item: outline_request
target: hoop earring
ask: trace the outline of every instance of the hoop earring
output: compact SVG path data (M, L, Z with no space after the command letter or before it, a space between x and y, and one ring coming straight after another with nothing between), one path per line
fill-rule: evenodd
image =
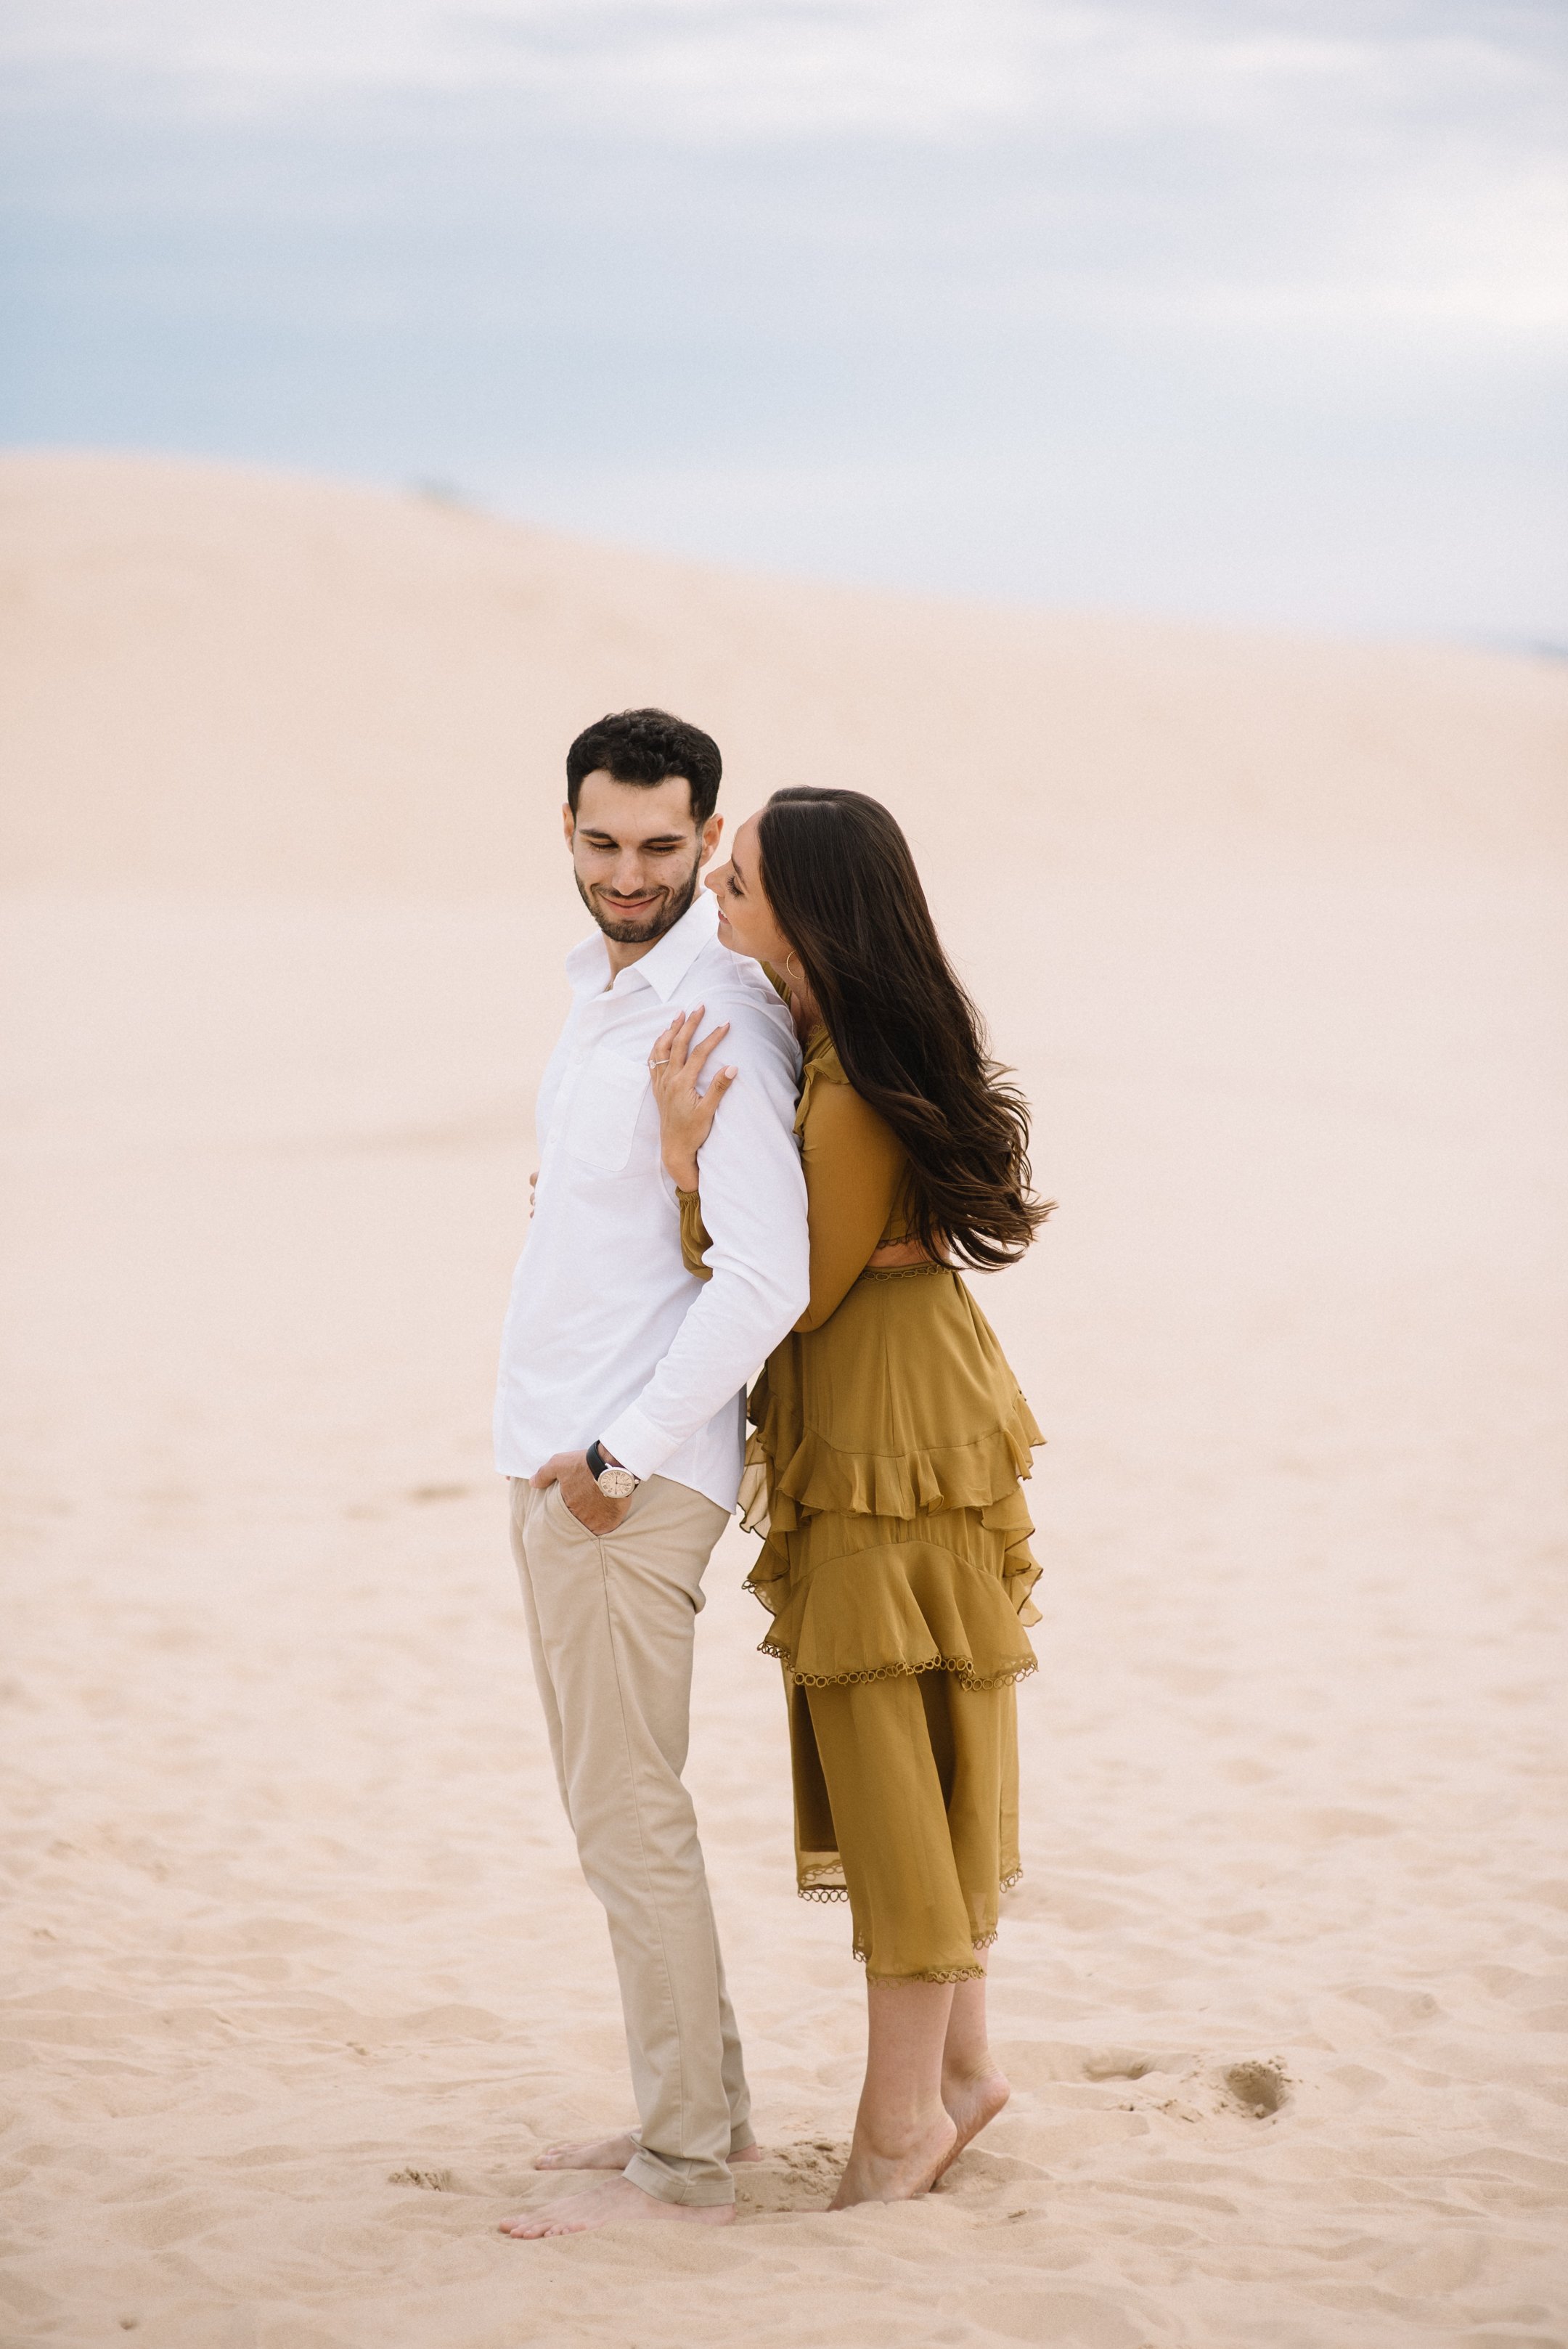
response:
M793 951L786 953L784 968L786 977L794 976L796 987L805 987L804 974L794 973L792 968L794 961Z

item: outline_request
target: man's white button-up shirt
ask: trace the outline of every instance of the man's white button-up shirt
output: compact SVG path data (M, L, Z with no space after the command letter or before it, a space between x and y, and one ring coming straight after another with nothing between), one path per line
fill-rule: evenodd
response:
M597 934L576 947L566 961L574 1003L541 1085L537 1111L540 1159L533 1222L514 1275L504 1328L495 1413L496 1463L503 1475L525 1478L555 1453L585 1448L596 1438L639 1475L661 1475L697 1489L726 1509L735 1504L742 1457L744 1387L807 1305L809 1278L805 1189L793 1127L801 1059L790 1019L757 965L719 946L713 899L706 890L654 948L611 979L607 948ZM678 1010L706 1005L702 1033L721 1019L732 1024L715 1060L739 1069L699 1157L711 1279L698 1281L682 1264L675 1188L663 1169L648 1063L652 1044Z

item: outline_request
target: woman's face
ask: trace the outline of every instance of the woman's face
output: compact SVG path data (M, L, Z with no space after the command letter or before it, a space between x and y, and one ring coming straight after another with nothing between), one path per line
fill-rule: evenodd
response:
M776 922L761 882L757 820L753 816L742 824L734 837L729 860L705 875L705 885L714 893L718 902L720 941L727 949L769 964L784 977L791 946Z

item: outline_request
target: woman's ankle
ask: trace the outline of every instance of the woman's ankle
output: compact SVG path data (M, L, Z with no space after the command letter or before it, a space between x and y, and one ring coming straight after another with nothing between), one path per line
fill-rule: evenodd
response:
M968 2086L1000 2075L1001 2069L988 2046L982 2046L977 2050L965 2049L951 2054L944 2054L941 2079L944 2095L951 2087Z
M940 2157L956 2135L956 2126L945 2105L939 2101L918 2116L904 2116L890 2123L884 2119L875 2126L857 2121L851 2146L850 2161L869 2162L880 2168L896 2168Z
M901 2105L892 2109L875 2107L868 2112L863 2106L856 2117L854 2141L879 2159L898 2159L939 2135L949 2119L945 2103L940 2095L916 2105Z

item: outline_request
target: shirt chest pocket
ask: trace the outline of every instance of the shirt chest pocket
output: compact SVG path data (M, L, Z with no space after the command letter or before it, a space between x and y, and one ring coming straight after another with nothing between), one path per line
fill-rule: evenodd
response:
M568 1143L571 1157L597 1174L621 1174L630 1158L639 1114L649 1088L649 1073L644 1063L618 1061L602 1052L582 1069L572 1105Z

